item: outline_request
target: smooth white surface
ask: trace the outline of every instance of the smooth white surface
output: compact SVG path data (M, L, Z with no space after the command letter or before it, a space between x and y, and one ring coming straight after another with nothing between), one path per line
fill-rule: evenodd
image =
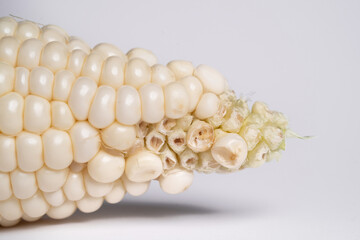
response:
M228 79L230 87L254 100L266 101L271 108L284 112L290 118L290 127L300 134L317 136L307 141L289 139L281 161L265 164L261 167L227 175L195 175L193 185L184 193L172 196L161 192L157 183L152 184L148 192L139 197L126 196L119 205L105 205L97 212L90 214L77 213L69 219L58 221L46 219L36 223L23 223L13 228L0 230L0 239L76 239L80 238L147 239L342 239L352 240L360 239L360 165L358 149L360 129L359 98L360 56L359 1L342 0L332 1L287 1L283 0L265 1L91 1L9 1L1 0L0 15L14 14L40 23L60 25L71 35L78 35L92 46L101 42L110 42L126 52L133 47L144 47L154 52L162 65L173 59L183 59L192 61L194 65L207 64L217 69Z

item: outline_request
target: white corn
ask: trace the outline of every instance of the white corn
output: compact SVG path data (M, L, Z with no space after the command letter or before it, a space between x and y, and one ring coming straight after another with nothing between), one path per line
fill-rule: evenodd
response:
M180 118L184 116L188 113L189 109L189 96L186 89L181 83L175 82L173 83L169 83L169 84L165 86L164 90L165 102L165 113L166 117L174 119L176 119Z
M147 191L152 180L159 181L162 190L171 194L181 193L191 185L194 176L193 171L205 173L228 173L248 167L256 167L272 159L278 159L284 147L288 122L283 114L271 110L263 103L255 101L250 112L247 101L237 98L234 91L229 90L227 82L223 75L211 67L203 64L196 67L189 61L177 60L162 65L151 51L140 48L131 49L126 55L113 44L101 43L92 48L81 39L70 36L62 29L54 25L48 25L41 28L35 23L28 21L17 22L10 17L0 18L0 225L5 227L17 224L20 220L35 221L45 214L54 219L63 219L73 214L77 208L83 212L94 212L102 206L104 200L112 204L122 200L126 193L138 197Z
M144 182L134 182L128 179L125 174L124 174L122 178L121 178L127 193L128 193L133 196L139 196L143 194L148 190L150 183L150 181Z
M101 197L93 197L86 194L84 197L76 202L78 208L81 212L88 213L94 212L100 208L103 202L103 198Z
M134 58L128 61L125 72L125 84L128 85L132 86L137 89L145 85L151 81L151 69L146 61L143 60L139 58Z
M130 181L137 182L146 182L157 178L161 174L163 169L162 164L160 157L148 151L144 150L137 153L133 155L126 159L126 164L125 173L127 177Z
M167 66L174 74L177 80L181 79L185 77L192 76L194 71L194 67L192 63L188 61L180 60L175 60L168 63Z
M122 150L126 150L133 146L134 143L136 139L136 130L134 126L130 126L119 124L115 122L111 125L103 130L101 133L101 137L104 144L112 148L122 151Z
M52 192L43 192L44 197L48 204L54 207L57 207L63 204L66 200L65 196L62 189L59 189L59 190Z
M152 66L151 71L152 72L151 79L152 82L158 84L163 87L164 87L171 82L172 82L176 81L175 74L167 67L163 65L159 64L156 64Z
M188 188L189 188L192 183L193 179L193 173L190 171L178 168L174 168L166 172L160 176L159 181L161 189L165 192L169 194L178 194L184 191Z
M119 156L115 156L107 153L103 151L99 151L99 152L88 164L88 171L91 177L95 180L101 183L110 183L115 181L119 178L121 177L124 172L125 165L125 161L123 157Z
M125 189L124 184L123 185L121 178L114 183L114 184L110 192L105 196L105 200L109 203L114 204L120 202L124 197L126 193Z
M54 192L60 189L65 183L68 176L69 169L68 168L60 170L53 170L45 166L36 172L36 174L37 184L41 191L46 192Z
M132 48L127 54L128 59L130 60L136 58L142 59L143 60L150 66L152 66L156 64L157 62L157 57L150 51L146 49L140 48Z

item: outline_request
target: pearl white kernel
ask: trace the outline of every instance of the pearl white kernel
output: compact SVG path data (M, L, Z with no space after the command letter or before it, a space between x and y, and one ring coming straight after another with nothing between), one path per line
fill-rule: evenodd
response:
M188 113L189 107L189 96L187 91L185 87L181 83L177 82L167 84L164 89L165 107L165 116L169 118L176 119L180 118L184 116Z

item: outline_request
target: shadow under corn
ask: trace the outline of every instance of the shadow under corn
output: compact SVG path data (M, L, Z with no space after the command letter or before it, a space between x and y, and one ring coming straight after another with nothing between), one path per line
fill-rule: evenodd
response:
M40 229L43 227L69 224L76 223L81 223L105 219L150 219L156 219L167 218L169 219L180 216L204 216L212 218L219 215L234 214L241 216L253 215L262 211L261 207L252 205L243 206L241 209L215 209L210 207L193 204L172 203L156 202L132 202L124 201L117 204L109 204L105 203L100 209L92 213L83 213L77 210L73 215L65 219L59 220L55 220L45 216L39 220L34 222L29 222L23 221L11 228L0 228L0 232L9 232L23 230Z

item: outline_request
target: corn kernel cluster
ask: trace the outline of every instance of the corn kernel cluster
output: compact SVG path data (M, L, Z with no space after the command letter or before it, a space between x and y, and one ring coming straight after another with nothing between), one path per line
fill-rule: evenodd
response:
M176 60L164 65L158 64L156 56L150 51L138 47L125 54L112 44L102 43L91 48L78 37L69 37L65 31L58 26L48 25L41 28L35 23L28 21L18 22L8 16L0 19L0 226L13 226L21 220L34 221L46 214L51 218L58 219L69 217L76 209L88 213L98 210L104 202L115 203L121 201L126 193L137 196L146 192L152 180L157 180L165 193L174 194L182 192L191 185L194 171L205 173L221 173L237 171L249 167L257 167L270 160L279 157L280 151L284 149L287 121L283 114L269 110L265 104L256 101L250 110L245 100L236 98L235 93L229 89L225 78L216 70L206 65L193 66L190 61Z

